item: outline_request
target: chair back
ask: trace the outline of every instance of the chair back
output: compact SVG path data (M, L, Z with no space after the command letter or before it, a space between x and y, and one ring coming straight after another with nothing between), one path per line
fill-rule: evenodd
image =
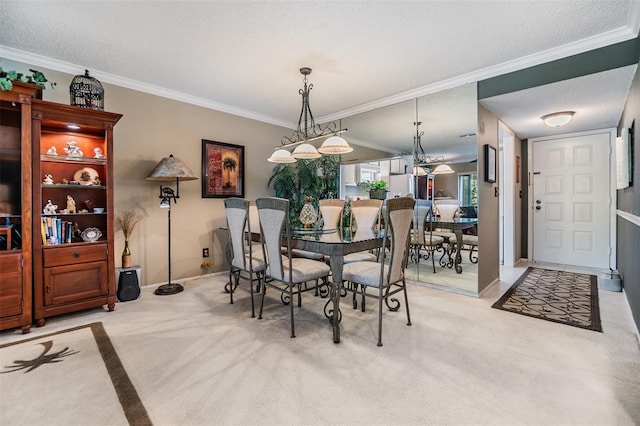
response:
M231 245L230 262L235 268L247 269L245 254L248 251L251 257L251 251L250 236L248 242L245 233L250 228L249 209L249 200L238 198L228 198L224 200L225 208L225 212L227 223L228 234Z
M288 218L289 204L289 200L274 197L256 199L256 203L260 225L261 238L265 257L267 264L266 275L281 281L290 282L289 278L284 279L284 270L282 261L282 239L283 235L289 237L289 223ZM290 246L287 237L287 253L291 260L290 251Z
M342 223L342 218L345 202L344 200L338 199L321 199L319 202L319 206L320 216L322 220L322 229L333 229L341 227Z
M413 242L417 244L424 244L425 222L429 214L432 210L432 202L428 200L417 200L414 210L413 225L415 239Z
M356 228L373 229L380 220L380 212L383 204L383 200L371 199L366 200L355 200L350 203L351 215L351 227L355 223Z
M413 213L415 202L414 198L404 197L387 199L387 205L385 222L387 225L387 230L385 233L385 241L383 247L385 247L390 237L390 251L388 257L388 283L393 283L402 280L407 261L407 257L409 244L409 237L413 219Z
M460 200L435 200L434 202L438 213L440 217L440 220L449 222L453 221L456 212L460 204Z

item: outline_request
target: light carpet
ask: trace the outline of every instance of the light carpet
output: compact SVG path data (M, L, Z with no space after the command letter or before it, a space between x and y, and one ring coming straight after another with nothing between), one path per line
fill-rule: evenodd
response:
M184 292L171 296L153 296L153 288L145 287L139 300L117 304L114 313L98 309L48 319L46 327L32 329L35 336L99 321L105 329L154 425L627 425L640 424L640 349L623 293L600 293L603 334L492 310L491 305L517 278L492 288L480 299L411 284L408 290L413 326L407 326L404 303L399 312L384 311L383 347L376 347L377 312L374 300L369 300L365 314L343 302L342 343L333 344L331 328L323 313L324 300L305 292L301 309L296 307L296 339L289 338L289 312L272 289L268 290L263 321L251 318L248 287L241 282L233 306L224 292L225 274L187 281ZM23 394L10 408L12 419L38 425L93 425L110 418L110 425L126 422L125 416L99 418L78 403L86 382L100 374L104 392L112 394L109 412L120 406L102 362L95 362L95 367L60 377L78 389L72 395L51 390L49 383L17 382L5 386L4 378L10 374L0 375L0 395L17 390ZM25 339L17 331L0 332L0 344ZM70 340L63 345L77 351L87 351ZM12 425L3 406L0 424ZM89 335L78 340L94 341Z

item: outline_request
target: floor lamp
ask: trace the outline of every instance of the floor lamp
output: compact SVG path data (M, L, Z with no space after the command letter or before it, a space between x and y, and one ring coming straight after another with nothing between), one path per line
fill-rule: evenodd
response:
M155 167L146 179L147 181L166 182L171 182L175 181L176 185L175 192L172 188L160 186L160 208L167 208L168 226L168 282L158 287L155 291L155 295L169 295L182 292L184 288L180 283L171 283L171 202L176 203L179 196L179 182L198 179L189 168L181 160L171 155L162 159Z

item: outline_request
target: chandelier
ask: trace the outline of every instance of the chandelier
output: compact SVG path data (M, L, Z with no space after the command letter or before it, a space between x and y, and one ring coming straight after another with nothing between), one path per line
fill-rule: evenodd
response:
M422 124L419 120L413 123L416 128L416 134L414 137L414 161L413 176L424 176L428 174L424 169L423 166L431 165L433 163L444 163L446 159L442 156L432 157L425 154L424 150L421 143L421 137L424 135L424 131L420 131L418 127ZM453 173L454 171L451 167L446 164L439 164L430 174L444 174Z
M339 135L347 131L347 129L337 129L336 125L333 121L324 126L315 123L310 107L309 101L309 97L313 84L308 83L307 77L313 70L308 67L302 67L299 72L304 76L303 82L304 87L298 91L302 98L302 107L297 126L291 137L286 136L281 139L281 143L268 160L269 162L280 163L292 163L299 159L313 159L321 157L322 154L331 155L337 155L352 152L353 148ZM320 148L317 149L308 142L329 136L324 142ZM287 147L296 146L292 154L287 149Z

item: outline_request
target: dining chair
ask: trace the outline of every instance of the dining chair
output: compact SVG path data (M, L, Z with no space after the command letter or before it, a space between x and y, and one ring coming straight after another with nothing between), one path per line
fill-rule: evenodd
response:
M350 281L360 286L363 299L362 309L364 310L364 296L378 298L378 346L382 346L382 321L383 301L389 310L397 312L400 308L400 301L393 297L397 292L403 292L407 314L407 325L411 325L407 291L404 272L406 267L409 247L409 236L412 223L415 200L408 197L388 199L385 222L387 226L384 237L383 247L390 241L390 249L381 251L382 262L363 261L346 264L343 269L343 280ZM378 289L377 294L365 292L367 287L373 287ZM355 286L353 292L359 288Z
M365 200L356 200L350 202L350 208L351 212L350 219L350 224L352 231L358 232L358 230L367 231L376 229L380 222L380 214L383 204L383 200L371 199ZM344 264L360 261L377 261L377 254L366 251L347 254L344 258Z
M288 218L289 200L280 198L271 197L257 199L256 203L260 222L260 231L264 257L267 265L265 275L268 279L263 280L261 301L258 319L262 318L266 288L270 287L278 290L281 294L281 300L290 307L291 338L295 338L294 310L293 305L294 295L298 295L298 306L301 304L300 293L311 289L302 287L303 283L323 278L323 285L327 286L327 279L330 273L330 268L325 262L302 258L294 258L291 254L290 227Z
M345 203L345 201L341 199L320 199L319 203L320 221L322 229L327 229L342 228L342 219Z
M456 212L458 211L460 204L460 200L449 199L444 200L434 200L435 212L441 221L445 221L450 222L454 220ZM447 229L436 228L433 232L434 235L443 237L446 243L447 243L446 254L451 255L455 248L456 240L456 234Z
M413 221L413 227L411 231L411 236L410 247L411 251L410 256L411 260L419 263L421 259L427 260L431 257L433 269L433 273L436 273L435 264L435 258L436 252L441 250L444 257L445 251L444 246L445 238L434 234L434 215L432 202L427 200L418 200L415 210Z
M333 229L342 229L342 216L345 203L344 200L338 199L321 199L319 202L319 211L318 222L319 228L324 230ZM326 260L325 256L319 253L312 252L293 248L292 253L294 257L302 257L315 260Z
M238 198L227 198L225 201L225 213L226 217L229 242L227 246L227 258L229 265L229 282L225 289L230 293L230 304L234 303L233 296L235 291L238 286L242 271L249 272L249 282L251 297L251 306L252 310L251 317L255 317L254 294L253 287L254 275L258 283L258 287L261 289L265 270L265 262L262 252L255 252L256 247L252 242L250 229L252 230L250 208L250 204L249 200Z

